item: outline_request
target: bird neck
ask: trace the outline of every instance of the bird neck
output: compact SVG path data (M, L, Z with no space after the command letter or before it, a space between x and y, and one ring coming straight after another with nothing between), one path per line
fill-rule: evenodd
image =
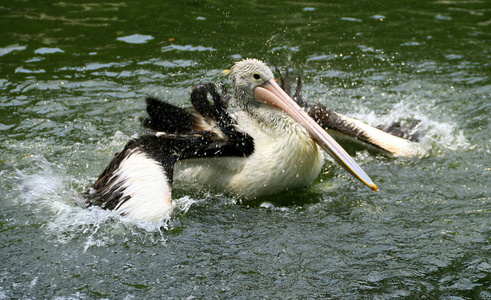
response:
M266 104L255 102L254 105L249 105L243 108L251 117L264 126L269 128L279 134L296 134L304 137L308 137L310 136L306 129L294 120L286 113L282 110L276 107L271 106Z

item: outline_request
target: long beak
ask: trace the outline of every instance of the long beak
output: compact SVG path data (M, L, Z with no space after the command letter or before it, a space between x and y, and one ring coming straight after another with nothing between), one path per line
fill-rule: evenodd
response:
M312 137L320 147L326 151L331 157L353 176L377 192L377 187L365 172L361 168L337 142L321 127L294 101L291 97L287 95L275 81L271 79L263 85L255 88L254 93L257 100L276 106L283 110L308 130Z

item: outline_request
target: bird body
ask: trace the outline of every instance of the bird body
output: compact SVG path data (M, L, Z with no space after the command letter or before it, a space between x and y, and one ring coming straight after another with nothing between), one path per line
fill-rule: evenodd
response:
M286 190L305 186L311 183L319 174L324 161L324 154L310 136L308 132L278 108L271 107L268 112L270 120L275 119L274 126L262 122L248 113L243 111L238 114L237 121L237 127L253 138L255 150L249 157L200 158L185 160L178 162L175 167L174 174L176 185L189 188L196 185L221 192L237 195L246 200L277 193Z
M323 150L352 175L376 191L377 187L359 166L328 133L276 83L270 69L259 60L248 59L236 62L230 73L233 89L233 99L241 109L235 118L228 114L223 97L219 96L213 86L208 84L198 85L192 90L191 99L194 109L189 111L155 99L147 99L149 116L144 124L154 131L130 141L122 151L117 154L92 187L86 194L88 206L97 205L117 212L128 217L156 221L169 214L172 209L171 195L174 183L184 187L204 187L223 193L233 194L247 200L308 185L318 176L324 161ZM208 100L208 95L213 97L213 105Z

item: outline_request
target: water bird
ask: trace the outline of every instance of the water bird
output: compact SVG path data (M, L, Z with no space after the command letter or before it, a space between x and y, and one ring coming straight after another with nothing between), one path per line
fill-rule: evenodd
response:
M235 63L230 72L233 89L233 99L241 110L233 117L227 110L228 97L219 94L213 84L199 84L193 88L191 95L192 110L184 109L153 98L147 98L147 117L144 123L152 132L131 140L113 159L94 184L85 194L88 206L96 205L106 209L111 209L127 217L155 221L167 216L172 210L171 196L173 184L191 187L197 185L225 193L237 195L246 200L305 186L312 182L319 174L324 161L323 150L352 175L375 191L377 187L369 177L329 134L275 82L272 71L261 60L247 59ZM320 114L318 109L310 115ZM210 95L212 104L208 99Z

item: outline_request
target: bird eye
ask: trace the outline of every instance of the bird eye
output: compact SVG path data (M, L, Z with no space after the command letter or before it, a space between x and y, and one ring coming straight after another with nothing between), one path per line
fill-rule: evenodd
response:
M261 75L259 73L255 72L251 74L251 76L253 80L253 81L257 82L261 80Z

